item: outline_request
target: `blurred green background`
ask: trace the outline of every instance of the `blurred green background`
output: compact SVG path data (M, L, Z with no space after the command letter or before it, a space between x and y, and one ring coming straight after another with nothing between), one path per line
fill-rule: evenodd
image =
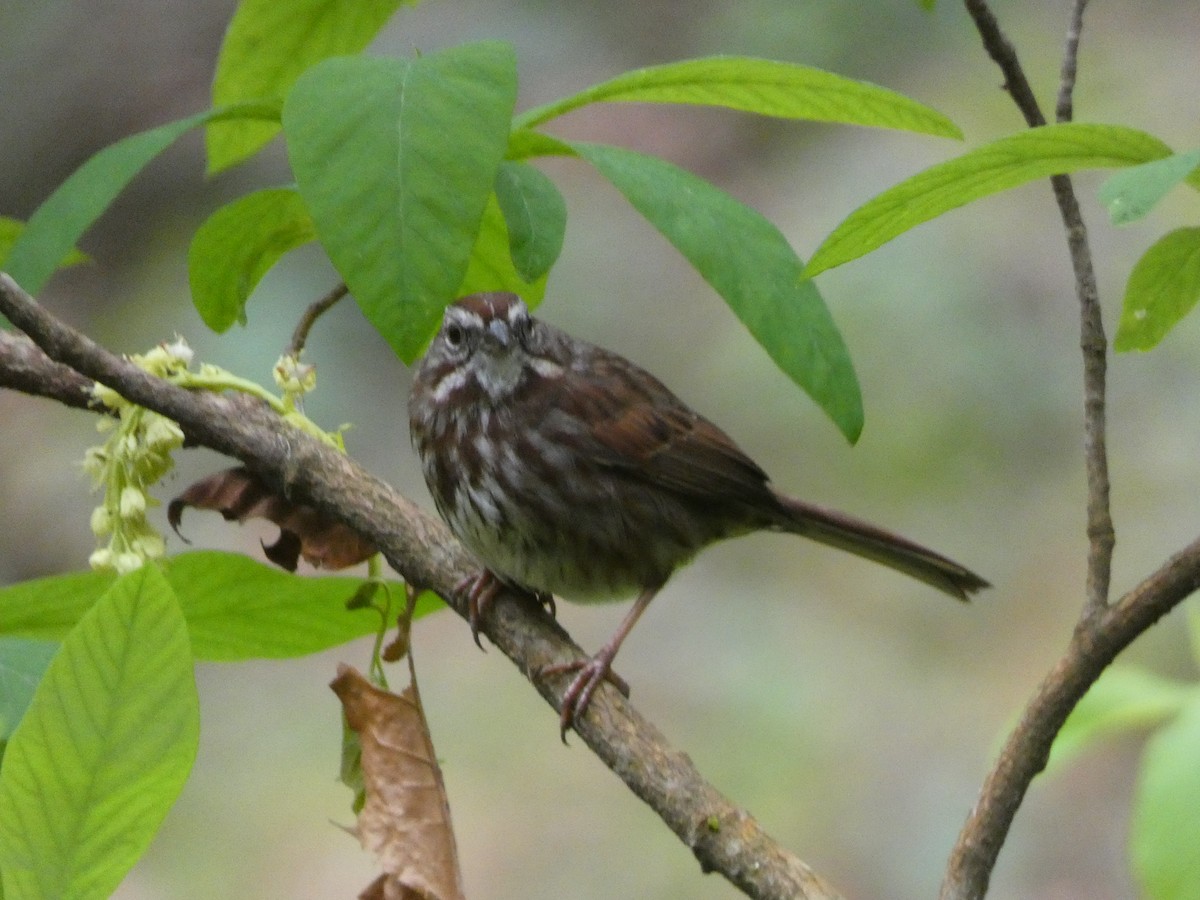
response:
M1035 184L935 221L818 282L856 359L866 401L867 428L855 449L770 362L713 292L584 164L558 161L545 166L568 198L569 232L541 314L559 326L618 350L654 371L763 463L781 488L884 523L975 568L996 586L966 607L876 566L780 536L754 536L711 549L669 583L617 660L639 707L713 782L851 898L933 897L949 850L1005 728L1065 644L1081 602L1085 545L1078 317L1064 239L1048 186ZM712 875L575 740L561 747L554 716L499 653L476 651L461 620L446 613L421 622L414 637L422 690L447 781L469 896L476 900L542 897L725 898L735 891ZM754 54L816 65L901 90L948 113L975 143L1022 127L959 3L925 14L912 1L618 0L602 4L537 0L431 0L399 14L375 50L402 55L492 36L517 47L524 108L635 67L714 52ZM297 661L199 667L203 737L195 772L148 854L117 892L120 899L351 897L374 877L374 861L336 826L352 823L348 792L336 783L339 709L328 686L339 660L366 667L365 642ZM88 154L123 135L202 108L231 0L9 0L0 6L0 213L24 217ZM149 169L83 241L96 262L56 276L43 301L114 350L135 353L179 331L205 359L265 381L302 308L336 282L318 250L302 250L269 276L249 307L249 326L220 338L206 333L187 300L188 237L208 213L248 188L289 179L278 144L251 165L206 182L199 135L191 135ZM949 141L857 129L767 121L715 111L629 106L584 109L556 126L563 135L621 143L660 154L707 177L772 218L804 258L850 209L901 178L961 150ZM1151 354L1113 360L1109 442L1118 540L1113 589L1122 592L1199 531L1195 353L1200 326L1193 316ZM1103 899L1135 896L1124 851L1139 743L1132 738L1090 753L1069 769L1036 782L999 861L991 898ZM6 393L0 394L0 584L81 567L91 549L88 487L77 462L95 438L90 417ZM1194 146L1199 6L1192 0L1125 0L1088 9L1076 105L1078 119L1141 126L1180 150ZM349 448L366 466L431 507L406 435L407 371L346 303L321 322L306 352L321 374L306 411L329 428L350 421ZM1130 266L1158 234L1194 215L1194 198L1174 197L1142 223L1116 231L1094 201L1101 175L1078 178L1110 332ZM996 6L1044 103L1051 108L1067 4L1012 0ZM1178 613L1140 640L1128 655L1169 675L1193 677ZM215 515L190 514L184 532L199 546L256 551L271 529L226 527ZM562 606L559 617L585 649L599 646L625 608ZM224 463L209 452L190 451L164 497Z

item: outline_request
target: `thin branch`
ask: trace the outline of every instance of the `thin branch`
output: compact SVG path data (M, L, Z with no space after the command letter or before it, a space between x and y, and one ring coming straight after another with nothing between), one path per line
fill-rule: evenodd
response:
M343 282L337 285L323 297L309 306L298 323L284 354L298 358L303 350L307 340L308 335L318 318L330 309L348 294L348 286Z
M1032 779L1044 768L1053 740L1077 702L1117 654L1161 615L1197 588L1200 569L1200 543L1191 546L1112 608L1108 606L1115 535L1111 513L1106 441L1107 344L1087 231L1070 178L1060 174L1050 179L1066 232L1080 312L1084 384L1084 450L1087 481L1087 523L1088 549L1085 601L1075 633L1062 658L1042 682L985 781L979 799L962 830L950 858L941 894L943 900L984 897L997 857ZM984 0L964 0L991 57L1000 65L1015 103L1031 126L1046 124L1015 53ZM1069 23L1056 110L1058 121L1071 120L1083 12L1088 0L1075 0Z
M252 397L190 392L153 377L111 353L49 314L0 272L0 311L45 351L47 377L58 363L112 388L131 401L177 420L190 440L241 460L281 494L305 501L354 528L378 546L391 565L410 583L438 591L464 619L468 611L453 588L477 566L444 526L346 456L291 427ZM837 893L805 864L770 838L751 815L733 804L703 779L686 754L677 750L614 689L603 686L577 728L580 737L629 788L657 812L672 831L692 850L704 872L717 871L751 898L835 898ZM561 704L560 678L547 683L533 676L547 664L587 658L537 603L506 594L500 597L482 623L482 632L512 661L556 710ZM11 383L4 374L11 365L11 342L0 343L0 384ZM556 733L548 721L548 738Z

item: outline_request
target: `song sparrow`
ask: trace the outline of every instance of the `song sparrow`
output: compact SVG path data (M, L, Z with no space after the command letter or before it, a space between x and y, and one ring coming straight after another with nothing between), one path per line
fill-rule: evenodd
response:
M458 586L467 597L475 640L480 618L502 586L575 600L607 600L635 590L641 593L611 639L587 662L550 666L543 674L578 672L564 694L561 712L563 734L584 713L597 686L608 677L622 641L674 570L714 541L762 529L796 533L887 565L960 599L988 584L967 568L902 537L852 517L780 494L770 486L767 475L720 429L688 407L651 374L617 354L575 338L530 316L522 300L510 293L484 293L462 298L447 308L441 328L416 373L410 400L410 433L437 508L455 534L486 568Z

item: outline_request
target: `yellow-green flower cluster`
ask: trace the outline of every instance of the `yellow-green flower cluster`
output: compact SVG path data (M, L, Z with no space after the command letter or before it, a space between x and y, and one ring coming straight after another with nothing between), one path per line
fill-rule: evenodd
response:
M109 388L97 383L92 390L94 400L115 413L115 417L104 416L96 427L108 435L104 443L86 450L83 466L97 489L103 488L104 499L91 516L91 529L102 545L88 558L92 568L122 573L134 570L150 559L161 557L166 552L163 537L147 520L146 511L159 503L149 493L149 488L164 476L174 464L170 453L182 445L183 433L175 422L159 414L131 403ZM166 379L185 372L192 359L192 351L181 338L172 343L160 345L146 354L131 356L131 361L149 373Z
M296 356L287 354L278 359L273 369L273 379L282 392L285 405L290 409L296 408L302 400L305 394L314 390L316 386L316 366L309 364L302 364Z

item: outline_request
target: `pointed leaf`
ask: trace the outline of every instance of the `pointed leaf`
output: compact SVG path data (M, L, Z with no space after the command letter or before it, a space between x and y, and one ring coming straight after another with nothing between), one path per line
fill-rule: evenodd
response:
M189 251L189 278L193 302L202 319L214 331L223 332L236 322L245 323L245 304L260 280L285 253L316 239L316 232L303 201L293 188L259 190L234 201L216 211L196 232Z
M213 86L213 106L249 100L272 99L281 102L299 75L312 65L328 57L356 53L364 49L402 4L404 0L290 0L286 4L273 0L242 0L230 21L218 58ZM256 153L280 131L278 117L273 121L247 121L214 123L205 131L210 174L231 167Z
M456 297L486 291L510 291L522 297L532 310L543 300L547 278L545 273L532 281L526 281L515 267L511 241L505 219L495 195L489 198L480 224L479 231L463 281L455 292Z
M293 169L323 245L363 311L402 359L411 363L437 327L442 311L463 279L498 166L505 154L516 87L515 60L510 46L491 42L460 46L412 60L337 57L318 64L299 79L285 104L283 120Z
M164 570L187 621L195 658L214 661L293 657L313 653L380 630L382 620L373 610L346 610L346 604L363 582L355 578L305 578L275 569L238 554L205 551L180 554L164 562ZM115 580L110 573L84 572L23 582L0 590L1 634L52 641L64 637ZM416 617L443 607L439 599L425 592L417 606ZM396 596L403 596L403 584L388 583Z
M806 66L749 57L720 56L669 63L631 71L562 99L523 113L514 120L514 128L531 128L592 102L650 102L719 106L769 116L893 128L956 138L963 136L957 126L942 114L896 92Z
M1174 187L1194 174L1200 174L1200 148L1187 153L1172 155L1160 160L1135 166L1111 176L1100 188L1099 197L1108 210L1113 224L1122 225L1142 219Z
M1195 686L1170 680L1138 668L1123 666L1109 668L1089 690L1074 709L1055 739L1047 768L1058 767L1092 744L1104 738L1132 730L1146 730L1176 715L1184 705L1196 697Z
M641 214L665 235L724 299L781 369L813 398L852 443L859 436L863 422L861 394L848 351L815 285L801 277L802 263L776 227L757 213L702 179L660 159L609 146L575 143L572 147L611 181Z
M4 216L0 216L0 270L4 270L8 255L25 227L25 223L19 220ZM76 248L72 248L58 263L58 268L64 268L84 263L90 260L89 256Z
M1115 351L1148 350L1157 345L1165 336L1200 300L1200 227L1176 229L1159 239L1136 263L1127 284L1122 313L1114 343Z
M947 162L932 167L896 185L854 211L829 235L813 256L804 273L810 277L868 253L915 226L975 200L1039 179L1082 169L1124 167L1168 156L1171 150L1157 138L1139 130L1118 126L1071 123L1034 128L998 139Z
M187 131L217 118L256 117L263 115L261 105L248 104L239 107L215 109L124 138L93 155L47 198L32 215L5 262L6 270L28 293L36 295L89 227L108 207L129 182L151 161Z
M570 145L559 139L531 129L522 128L511 131L506 152L506 159L516 161L539 156L565 156L574 157L576 154Z
M1130 837L1130 849L1134 870L1145 897L1155 900L1190 900L1200 895L1200 843L1195 838L1200 832L1200 767L1196 763L1200 745L1200 698L1194 698L1176 719L1153 736L1146 747L1135 797Z
M531 282L548 273L561 252L566 223L565 201L551 180L535 167L525 163L507 161L502 163L497 173L495 194L506 223L512 260L517 272L524 281Z
M0 863L6 894L31 898L108 896L148 845L187 778L198 746L198 701L185 622L165 580L152 564L120 579L64 641L35 693L34 699L8 745L0 775Z

